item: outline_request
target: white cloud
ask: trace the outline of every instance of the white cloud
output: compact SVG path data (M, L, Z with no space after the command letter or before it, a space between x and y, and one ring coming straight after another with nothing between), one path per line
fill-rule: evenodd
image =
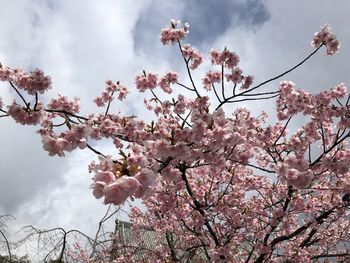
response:
M133 69L136 59L133 49L132 31L139 12L148 1L142 1L136 6L127 2L65 1L51 3L44 1L12 1L1 8L1 16L6 22L0 29L1 38L0 43L1 55L0 59L3 64L13 67L21 66L29 68L38 66L53 78L53 88L46 97L54 96L58 93L71 97L78 96L82 98L83 112L91 112L95 110L91 102L94 97L99 94L104 87L104 80L122 78L133 82ZM35 132L35 128L17 125L11 119L1 119L0 158L0 213L13 213L18 219L15 225L30 224L46 228L60 226L68 228L79 228L90 234L96 229L90 225L96 224L106 209L101 200L95 200L89 189L91 177L87 172L87 164L97 156L89 153L68 154L66 158L51 158L42 149L40 138ZM6 83L1 83L1 97L8 101L14 94Z

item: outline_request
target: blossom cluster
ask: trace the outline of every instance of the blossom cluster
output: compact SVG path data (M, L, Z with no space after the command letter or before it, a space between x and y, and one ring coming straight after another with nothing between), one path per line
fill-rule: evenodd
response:
M314 95L296 87L294 83L290 81L284 81L280 83L280 95L277 100L277 104L278 118L282 120L286 119L298 113L302 113L305 115L311 114L314 118L327 120L333 117L343 117L343 119L346 119L347 107L337 107L333 105L329 105L332 101L341 99L345 97L347 90L346 86L342 83L331 89Z
M173 92L172 91L170 84L174 84L177 83L178 79L178 73L174 72L168 72L161 78L160 79L158 83L159 86L164 92L169 94Z
M186 60L191 61L190 68L194 70L195 69L201 64L203 63L204 59L203 55L199 53L199 51L191 46L190 44L184 44L182 48L182 52L183 56Z
M144 92L147 90L152 90L156 88L156 87L160 87L164 92L169 94L173 92L172 91L171 84L173 84L177 83L178 79L178 73L170 71L160 78L159 79L157 74L149 73L148 74L144 73L143 75L138 75L135 77L135 81L136 87L140 92Z
M212 85L215 83L220 83L221 81L222 76L221 72L217 71L210 71L208 72L207 72L205 77L203 79L203 86L206 90L210 91L212 89Z
M101 95L95 98L94 101L98 107L104 107L106 103L110 103L112 102L114 97L113 98L114 93L118 92L118 100L122 101L123 100L126 98L129 93L128 89L125 87L120 85L119 82L114 83L110 80L106 81L106 86L105 90L101 93Z
M144 92L149 89L151 90L157 87L158 76L156 74L148 73L149 74L140 75L136 76L135 81L136 87L140 92Z
M340 47L340 43L337 39L335 35L331 32L331 27L327 24L325 24L320 32L316 32L314 35L313 41L311 43L313 47L317 48L321 46L323 43L326 47L326 54L328 55L332 55L338 52Z
M221 52L215 49L211 49L210 52L211 61L213 65L218 65L222 66L222 72L224 67L230 70L230 73L226 74L225 75L227 82L231 82L236 85L238 84L242 84L240 87L241 90L246 90L252 85L253 81L253 76L248 75L244 77L242 69L237 66L240 60L239 56L235 52L231 52L226 48ZM218 77L219 72L213 74L212 72L208 72L206 78L203 79L203 84L206 89L214 83L212 82L220 82Z
M288 184L293 186L297 188L307 188L310 184L312 180L314 177L314 175L311 170L307 170L309 169L309 164L304 159L296 158L296 156L289 156L282 162L284 163L280 163L276 170L278 174L280 179L285 180L289 183Z
M66 96L58 95L58 98L53 98L47 105L50 110L54 110L58 111L59 110L68 112L73 113L79 113L80 109L80 99L77 97L73 98L75 99L71 101Z
M12 82L20 89L24 90L30 95L34 95L37 93L43 94L46 91L51 88L51 79L49 76L45 76L43 71L39 69L36 69L29 73L19 69L15 69L13 70L9 68L5 68L1 66L0 69L0 81L8 81Z
M222 65L228 68L233 69L237 66L240 60L239 56L234 52L229 51L226 47L222 52L219 51L215 49L211 49L210 51L211 61L213 65Z
M8 109L7 114L10 116L18 123L22 124L23 125L34 125L38 124L43 116L43 105L42 103L38 103L35 110L22 106L18 104L14 101L14 102L6 108ZM0 105L1 107L1 102Z
M180 20L176 20L172 19L171 22L171 27L169 28L165 28L161 30L160 40L164 45L177 43L177 42L186 37L186 36L189 32L189 24L187 23L183 23L183 27L181 28L177 28L178 25L182 23Z
M105 197L104 202L106 204L112 203L116 205L122 204L129 196L139 197L143 196L150 186L154 183L155 177L153 172L145 168L139 170L137 164L133 163L132 158L116 163L109 157L105 158L100 158L100 163L95 165L94 161L90 166L91 173L94 172L94 182L91 187L94 195L97 198ZM140 163L137 160L136 163Z
M44 150L48 152L51 157L56 155L61 156L65 156L64 152L72 152L75 148L83 149L87 147L87 141L89 134L89 127L82 125L76 125L70 128L69 130L61 132L59 135L51 131L52 126L50 125L48 129L43 128L38 130L38 132L41 136Z

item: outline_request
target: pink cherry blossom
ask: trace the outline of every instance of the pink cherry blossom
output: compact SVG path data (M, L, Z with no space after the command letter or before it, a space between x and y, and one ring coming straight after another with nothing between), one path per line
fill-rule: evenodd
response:
M186 37L186 36L189 32L189 24L187 23L183 23L183 27L181 28L177 28L178 25L182 23L181 22L180 20L174 20L174 18L171 22L171 27L162 29L161 32L160 39L163 44L164 45L177 43L177 41L181 40Z
M65 139L59 138L52 136L46 135L42 137L43 149L49 152L49 155L52 156L56 155L60 156L64 156L64 149L68 144L68 143Z
M166 93L170 94L172 91L170 84L175 84L178 80L178 74L175 72L168 72L167 74L160 79L158 84L161 89Z
M313 47L317 48L321 46L321 44L325 44L327 49L326 54L328 55L332 55L338 52L340 47L340 44L335 35L330 31L331 27L327 24L325 24L325 25L321 27L321 31L315 33L313 41L311 43Z
M243 85L241 87L242 90L246 90L247 89L252 85L254 77L250 75L246 76L244 76L243 79Z
M205 78L203 78L203 85L206 90L210 91L212 89L212 85L215 83L220 83L222 77L221 72L217 71L209 71L208 73L207 71Z
M103 189L103 191L105 198L104 203L107 204L112 203L116 205L119 205L123 203L127 197L137 192L141 186L137 179L133 177L129 177L123 176L111 183L106 185Z
M223 65L228 68L232 69L238 65L239 60L240 60L238 55L235 53L230 51L226 48L221 52L219 52L219 51L215 49L211 49L210 52L211 57L211 61L213 65Z
M156 88L158 78L156 74L148 73L150 74L144 75L137 75L135 79L136 87L140 92L144 92L148 89L152 89Z
M120 85L119 82L114 83L110 80L106 81L106 87L104 91L99 96L94 99L94 101L98 107L102 107L105 106L106 103L110 103L112 102L114 98L113 95L116 93L118 93L118 97L116 98L121 101L125 99L129 93L128 89L125 87Z
M51 78L47 76L44 75L44 72L38 69L35 69L35 70L29 73L25 72L21 70L14 70L11 78L15 85L16 84L18 88L25 90L28 94L33 95L37 92L41 94L42 94L46 91L51 88Z
M8 109L7 114L12 117L15 121L23 125L35 125L39 123L44 114L42 110L43 106L43 104L39 102L37 105L35 110L18 105L15 101L12 104L7 107Z
M203 55L199 53L196 49L190 46L190 44L185 44L187 45L183 45L182 49L182 53L185 59L191 61L190 68L194 70L195 69L201 64L203 63L204 59Z
M61 110L73 113L79 113L80 109L80 99L76 97L75 97L73 101L70 101L66 96L58 95L58 98L56 99L51 99L51 100L48 105L48 108L54 110Z
M0 66L0 80L3 81L13 81L13 74L14 74L12 69L8 68L3 68L5 67Z
M234 83L234 84L238 84L241 83L241 82L243 78L242 74L242 70L238 67L237 67L232 70L231 74L226 74L227 81L230 81Z
M153 171L149 169L143 168L135 175L135 179L137 179L140 184L140 188L138 190L135 194L136 197L140 197L144 195L146 192L150 192L150 191L149 187L155 184L156 179L156 175Z

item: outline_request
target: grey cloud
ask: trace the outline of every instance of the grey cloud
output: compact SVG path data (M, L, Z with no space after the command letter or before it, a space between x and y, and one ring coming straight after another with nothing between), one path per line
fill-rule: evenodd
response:
M5 65L13 67L23 66L26 70L38 66L53 78L53 89L42 99L47 99L60 93L71 98L75 96L82 97L83 112L93 112L97 109L89 102L103 90L105 79L121 80L123 84L133 78L134 73L131 65L135 63L131 33L139 11L130 2L117 2L119 3L88 1L32 1L9 1L0 11L5 24L0 28L0 61ZM2 118L0 124L0 214L12 212L23 224L38 223L44 228L46 223L55 226L63 225L68 228L79 216L83 230L88 229L91 222L96 222L105 208L101 200L95 200L89 189L91 177L87 172L87 163L96 158L96 155L86 155L86 162L73 163L69 154L64 158L49 157L42 148L40 136L35 133L35 128L16 124L10 119ZM7 103L16 95L9 91L9 84L0 83L1 91L0 95ZM81 183L74 183L75 179L66 175L72 168ZM83 203L85 214L92 210L96 212L92 215L81 216L79 208ZM141 1L138 5L140 9L148 1ZM85 193L85 199L80 195L75 193Z
M124 76L125 78L130 67L125 67L125 61L133 56L129 35L131 31L133 17L137 15L137 10L130 6L121 7L117 5L110 7L106 4L95 5L93 1L75 1L74 4L62 1L59 5L47 5L47 1L11 1L2 7L0 13L5 22L0 29L0 61L7 66L16 67L23 67L27 70L34 67L40 67L53 78L53 88L43 99L60 94L68 95L71 99L75 96L82 97L83 112L91 112L97 109L86 103L88 99L92 101L93 97L99 94L104 87L104 80ZM51 158L43 151L40 137L35 132L35 128L15 124L13 120L2 118L0 125L1 129L0 144L0 214L10 212L16 214L23 203L31 204L34 198L48 189L61 189L66 183L63 177L67 170L70 154L65 158ZM1 92L0 96L9 103L15 95L7 83L0 83ZM86 176L90 182L86 166L77 165L82 171L81 176ZM79 186L89 193L89 183ZM128 17L124 19L128 25L122 25L124 11ZM80 17L76 15L83 10L86 15ZM106 17L103 21L98 19Z
M29 202L39 193L47 189L54 187L59 187L63 185L61 174L65 170L66 160L62 158L48 158L47 153L43 151L40 139L40 136L36 135L34 128L20 126L9 119L1 119L1 132L3 136L0 137L0 199L0 215L2 210L9 213L15 213L17 208L23 203Z
M2 118L0 125L1 129L0 144L0 213L5 212L15 213L18 208L22 203L29 202L40 192L44 189L54 186L59 186L63 184L61 175L62 169L66 164L66 160L62 159L48 158L48 156L42 149L40 138L35 132L35 128L31 127L25 127L14 123L14 121L8 118ZM41 61L39 55L43 39L39 38L42 24L38 13L47 11L46 7L39 1L31 3L24 1L11 1L3 5L0 13L3 20L3 25L0 29L0 33L2 36L0 40L0 61L7 66L16 67L23 66L27 68L32 68L34 64L40 67ZM10 98L17 95L10 90L10 85L6 83L0 83L1 92L0 96L7 102L10 102ZM20 18L22 19L14 19L14 17Z

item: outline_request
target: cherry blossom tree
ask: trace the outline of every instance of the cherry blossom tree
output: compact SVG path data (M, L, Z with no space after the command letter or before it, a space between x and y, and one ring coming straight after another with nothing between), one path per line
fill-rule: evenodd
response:
M1 117L11 117L21 125L39 125L38 133L42 138L43 147L50 156L61 156L78 148L89 149L98 155L98 160L91 163L88 170L94 175L92 184L93 194L96 198L104 198L104 204L122 205L128 198L141 198L147 210L133 207L130 213L134 231L128 243L118 242L118 236L109 251L108 261L121 262L305 262L331 261L344 262L350 260L350 170L348 141L350 136L350 98L343 83L317 94L306 92L290 81L282 81L273 92L265 89L266 84L279 79L303 64L321 49L326 48L326 55L333 55L339 51L340 43L327 25L314 35L312 43L315 50L297 65L271 79L255 85L251 75L245 74L239 66L240 56L226 48L222 50L210 50L211 69L202 75L202 83L196 83L193 73L200 74L200 67L205 58L197 49L183 42L189 31L189 25L172 19L170 27L162 30L160 40L165 45L178 45L188 75L180 77L178 73L171 71L161 75L145 71L135 78L136 90L151 94L145 98L145 107L156 115L153 121L146 122L133 116L110 112L110 105L116 98L122 102L130 91L119 82L107 81L105 90L94 101L98 107L105 107L104 113L80 114L79 98L71 100L64 96L59 96L46 103L39 96L51 88L51 79L38 69L31 72L1 66L0 79L7 82L18 96L11 104L0 101ZM275 101L277 122L272 123L266 113L256 116L242 103L263 100ZM114 143L116 156L106 155L91 145L102 138ZM289 131L291 120L302 116L304 123L294 132ZM151 231L155 246L147 246L144 237L145 231ZM85 262L96 262L92 256L84 255ZM81 259L84 253L77 247ZM34 103L29 103L29 98L34 98ZM78 260L72 252L72 259Z

